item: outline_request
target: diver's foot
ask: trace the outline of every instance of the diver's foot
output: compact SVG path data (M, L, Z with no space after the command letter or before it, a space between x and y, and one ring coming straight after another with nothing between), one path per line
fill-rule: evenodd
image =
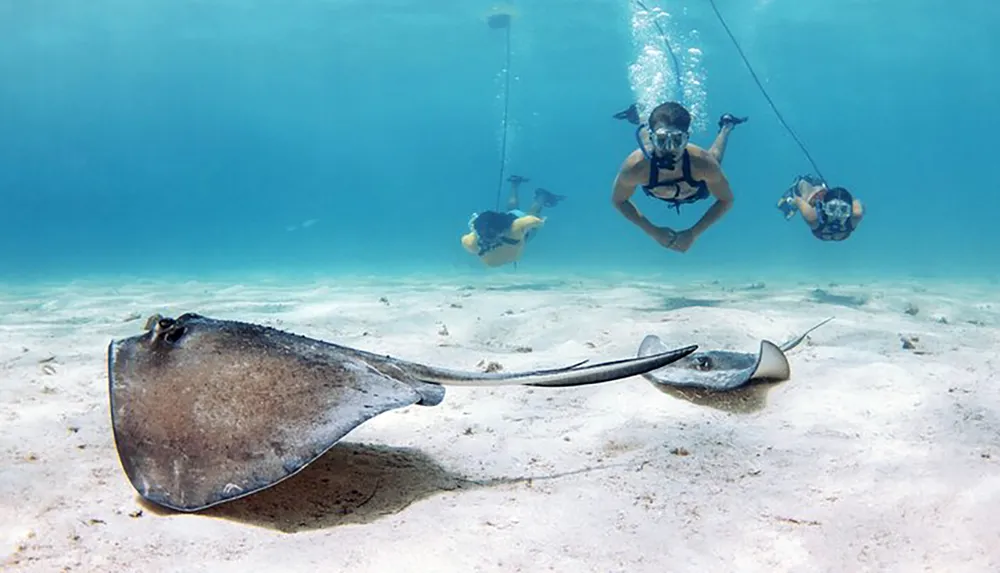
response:
M797 197L797 180L781 197L778 201L777 204L778 209L783 213L785 220L789 220L798 212L798 208L794 198Z
M518 184L526 182L531 180L529 178L518 175L511 175L507 180L513 184Z
M566 196L555 194L541 188L535 189L535 198L538 203L544 207L553 207L566 198Z
M636 104L631 104L627 109L617 113L612 116L616 119L624 119L635 125L639 125L640 120Z
M726 127L734 127L745 122L750 118L747 117L739 118L731 114L727 113L721 116L719 122L719 128L722 129Z

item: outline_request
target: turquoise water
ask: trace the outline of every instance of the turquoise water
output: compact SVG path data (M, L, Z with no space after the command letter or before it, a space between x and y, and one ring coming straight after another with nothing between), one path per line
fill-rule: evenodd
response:
M997 187L992 174L994 130L1000 123L1000 84L992 71L1000 54L1000 5L985 2L716 0L722 12L775 103L808 147L831 183L849 188L869 210L858 232L844 243L819 243L798 218L786 223L775 208L776 198L809 164L777 121L706 0L646 4L664 11L665 28L684 57L685 97L696 113L693 142L708 147L722 112L751 117L732 134L724 165L737 200L734 208L684 255L663 249L621 216L610 203L611 185L621 161L634 147L633 126L610 117L633 101L676 99L672 81L654 81L664 61L643 54L663 44L626 1L514 2L506 172L530 176L526 197L536 185L570 197L554 210L516 268L487 269L459 246L471 213L494 207L502 139L504 34L485 25L493 2L354 1L0 0L0 280L64 279L117 274L394 274L614 272L697 273L954 276L996 278L1000 267ZM638 193L634 201L655 223L683 228L697 220L709 203L686 207L680 216Z

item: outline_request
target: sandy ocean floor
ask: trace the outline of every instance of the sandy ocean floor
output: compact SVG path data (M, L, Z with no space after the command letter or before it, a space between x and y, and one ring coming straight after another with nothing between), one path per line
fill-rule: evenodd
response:
M693 281L670 285L654 281L538 280L495 276L486 278L386 283L360 279L300 285L144 282L115 285L84 284L4 290L0 299L0 559L3 571L268 571L433 572L896 571L1000 571L1000 289L995 285L886 283L841 284ZM105 348L111 339L138 334L151 313L177 316L185 311L270 325L313 337L448 368L481 370L492 360L508 372L632 357L645 334L658 334L668 345L755 351L762 337L780 343L829 316L836 317L790 353L792 379L771 389L761 409L735 413L694 405L665 394L641 377L583 388L450 388L442 405L394 410L361 425L315 464L267 491L196 514L170 513L140 501L121 469L110 430Z

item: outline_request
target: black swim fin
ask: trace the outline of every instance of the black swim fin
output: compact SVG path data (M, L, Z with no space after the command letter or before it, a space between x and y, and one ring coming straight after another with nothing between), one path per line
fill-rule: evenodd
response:
M783 213L785 220L790 220L798 212L798 208L794 199L797 195L797 189L799 180L798 177L789 188L782 194L777 203L777 207Z
M613 118L621 120L624 119L635 125L640 125L640 120L636 104L632 103L627 109L613 115Z
M544 207L553 207L566 198L566 196L554 194L542 188L535 189L535 199Z
M737 125L744 123L748 121L749 117L744 117L740 118L733 115L734 114L726 113L720 117L718 124L720 129L721 129L728 125L734 127Z

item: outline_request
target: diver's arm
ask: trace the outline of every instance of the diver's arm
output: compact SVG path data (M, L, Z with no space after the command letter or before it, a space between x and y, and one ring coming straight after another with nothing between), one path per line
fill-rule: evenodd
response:
M706 158L704 159L711 162L703 178L706 183L711 194L716 199L714 203L694 226L690 227L690 232L696 237L700 236L706 230L720 219L724 214L730 210L734 202L734 197L728 181L718 164L713 160Z
M852 208L852 225L856 227L860 223L864 216L864 208L860 201L854 198Z
M825 189L820 185L814 185L801 178L796 189L797 193L791 197L802 216L804 221L813 229L818 223L818 217L812 201L816 195Z
M612 202L616 209L632 223L654 238L658 228L654 225L643 215L638 210L630 200L635 191L635 187L642 183L641 156L641 152L636 151L629 155L621 167L615 179L613 186Z
M815 207L808 202L808 200L800 196L794 196L793 199L805 222L812 227L816 225L818 220Z
M474 233L470 232L463 236L461 240L462 245L465 250L472 254L478 254L479 250L477 244L477 239Z

